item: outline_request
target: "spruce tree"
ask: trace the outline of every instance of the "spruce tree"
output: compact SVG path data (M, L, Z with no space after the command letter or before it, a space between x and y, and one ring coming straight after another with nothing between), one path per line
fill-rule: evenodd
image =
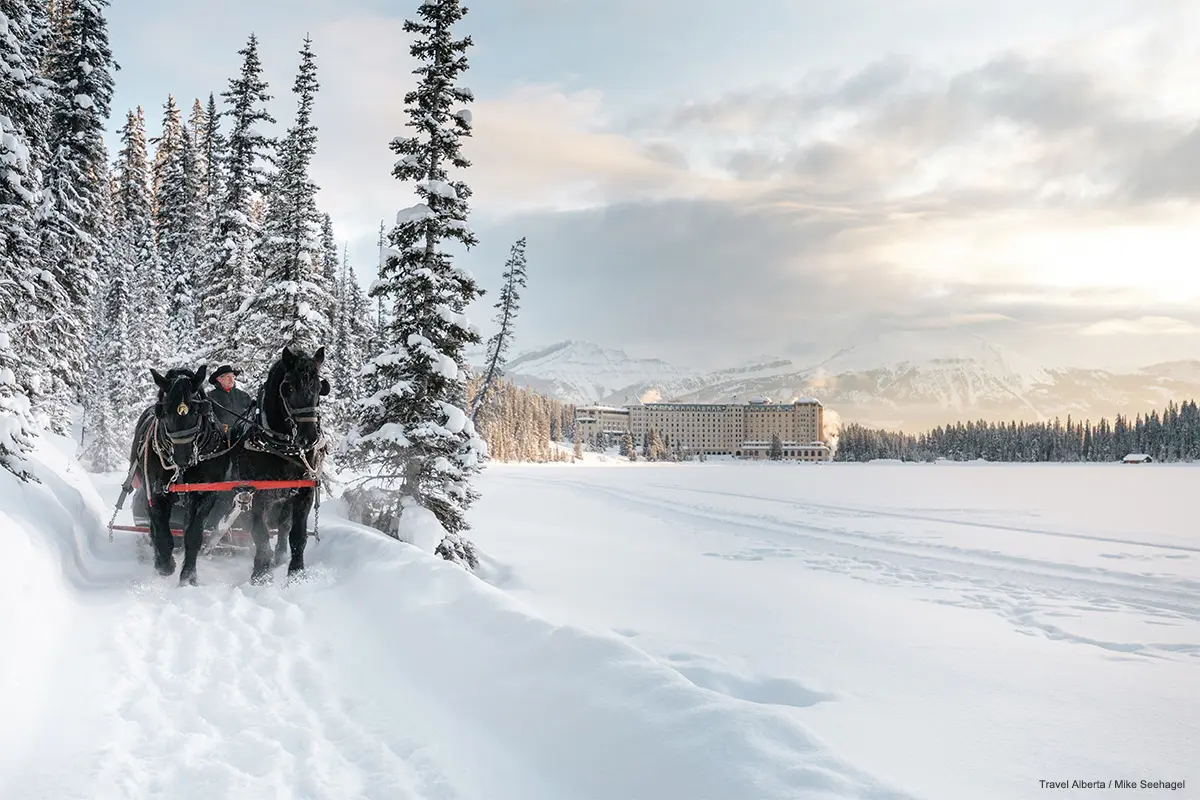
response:
M86 368L88 309L98 284L99 239L103 236L102 193L107 191L107 156L103 137L113 91L113 62L104 12L109 0L73 0L63 11L47 56L47 72L55 91L48 97L51 108L45 176L46 195L40 211L40 244L44 281L36 297L39 336L31 348L33 359L47 358L50 380L39 398L55 430L66 433L72 414L72 405L80 400Z
M133 338L134 347L131 379L137 396L149 399L157 392L149 369L162 368L167 352L167 294L165 277L155 241L149 160L143 112L140 105L135 112L128 112L126 123L120 133L122 146L114 176L117 192L114 213L116 228L113 257L124 260L130 280L130 311L142 334Z
M209 239L215 240L219 215L218 210L226 187L225 174L225 164L227 156L227 142L220 129L220 113L217 108L214 96L210 93L206 109L198 114L199 102L194 106L192 121L196 138L197 170L200 201Z
M505 357L513 336L513 331L520 298L519 290L526 286L526 240L523 236L513 246L503 274L503 286L495 307L497 311L496 323L499 329L487 342L486 366L482 386L471 409L472 420L476 419L479 409L494 384L503 374L503 368L506 362Z
M332 220L329 214L323 214L321 221L320 268L322 276L322 285L328 289L329 306L323 310L330 328L331 333L337 329L340 323L338 316L341 312L343 303L340 293L342 289L341 261L339 260L337 244L334 235Z
M348 430L354 422L354 407L362 395L362 381L359 374L367 360L367 354L373 332L369 302L358 282L347 255L343 255L338 293L339 308L336 315L337 327L334 337L335 342L331 381L336 424L343 430Z
M207 121L205 110L199 98L195 98L186 125L190 132L193 151L196 155L197 164L196 169L197 176L198 194L207 177L207 173L205 169L205 162L202 157L202 143Z
M242 355L242 337L239 322L244 306L256 291L261 270L257 258L257 227L254 221L256 201L267 187L266 166L271 160L273 141L262 132L261 125L276 122L265 107L271 99L263 76L256 35L252 35L240 53L243 61L238 77L231 79L227 90L222 93L229 108L224 114L233 120L224 161L222 201L217 204L214 239L201 300L201 334L211 362L240 362ZM209 161L211 187L213 161Z
M181 125L177 142L161 161L158 191L155 208L158 253L161 262L167 299L168 349L170 357L164 366L183 366L196 363L200 354L196 352L200 342L196 341L199 319L196 297L203 278L197 271L204 254L206 241L205 217L201 201L201 179L194 137L188 125Z
M276 172L263 226L260 250L264 277L248 307L244 322L246 350L244 356L252 366L265 371L285 346L312 352L331 342L331 326L327 315L332 307L331 284L327 284L320 232L321 220L315 201L317 187L311 180L310 167L317 146L317 132L312 116L317 88L316 66L310 39L305 39L301 54L301 64L293 89L298 101L297 117L279 148Z
M164 109L161 135L150 140L150 144L156 145L152 169L152 193L155 203L155 211L157 216L157 201L161 194L167 162L176 154L182 145L183 131L182 115L173 95L169 95Z
M7 35L0 38L0 233L4 245L0 250L0 466L25 480L35 480L25 461L37 432L26 387L39 383L48 366L48 353L34 348L45 341L35 328L40 324L33 313L39 289L44 289L35 215L43 196L41 167L44 162L47 112L38 78L41 54L38 41L44 21L36 14L41 5L20 0L0 0L0 10L7 22Z
M101 251L100 264L104 278L101 293L94 305L94 336L91 357L93 368L90 396L95 401L89 406L86 452L89 468L98 472L112 471L127 466L133 426L147 399L139 390L139 381L131 380L130 371L113 369L112 365L135 363L139 355L136 340L145 333L134 312L134 271L123 246L124 240L114 219L120 197L119 190L105 199L103 212L109 220L110 237Z
M650 461L661 461L666 459L666 443L659 433L658 429L651 429L649 437L646 452L646 458Z
M771 460L782 460L783 456L783 444L778 433L774 433L773 432L769 450L769 456Z
M397 536L409 508L420 507L433 512L447 534L434 551L443 557L474 568L477 563L472 545L460 534L469 528L465 513L478 494L468 481L486 456L486 448L465 410L464 347L482 340L463 312L482 293L468 272L456 266L441 244L450 241L469 247L477 242L466 223L470 190L463 181L449 180L449 169L471 166L460 150L460 140L471 133L470 112L459 108L474 97L456 82L468 66L465 53L472 44L470 37L454 39L451 28L467 13L457 0L425 0L418 9L418 19L405 21L405 31L416 36L409 52L419 61L417 87L404 97L412 135L394 138L390 148L400 156L392 175L403 181L413 181L422 202L399 213L384 250L379 280L372 286L371 296L390 300L392 318L386 330L386 349L368 365L378 391L363 403L358 428L352 439L375 487L376 520L382 517L387 530Z

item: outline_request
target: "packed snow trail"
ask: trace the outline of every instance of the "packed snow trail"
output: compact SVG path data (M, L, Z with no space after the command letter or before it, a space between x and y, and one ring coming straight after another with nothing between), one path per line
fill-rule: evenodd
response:
M904 798L841 759L783 709L732 698L701 687L616 636L551 623L496 588L427 553L337 519L336 503L322 509L322 541L310 545L307 580L266 586L250 586L248 557L202 558L197 588L178 588L175 579L155 577L136 534L108 542L101 524L118 479L107 475L96 492L70 457L43 447L38 456L45 485L25 488L1 474L0 502L10 518L0 548L0 599L11 612L0 620L0 634L10 646L0 666L0 746L0 798L338 798L540 800L620 798Z

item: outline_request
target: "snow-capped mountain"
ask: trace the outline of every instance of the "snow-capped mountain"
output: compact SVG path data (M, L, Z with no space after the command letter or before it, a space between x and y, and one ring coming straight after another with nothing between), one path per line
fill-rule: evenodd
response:
M554 398L574 403L592 403L616 394L623 388L638 385L669 388L672 392L694 388L688 381L693 376L686 370L678 368L658 359L632 358L620 349L611 349L587 342L565 341L521 353L510 359L505 368L506 378ZM468 354L468 360L474 365L482 365L484 361L483 351ZM630 396L627 402L636 402L641 396Z
M844 348L817 365L814 370L826 375L839 375L887 369L899 372L922 370L943 374L961 371L990 376L1006 386L1023 391L1049 380L1048 372L1029 360L991 343L976 334L967 334L947 339L943 334L934 335L920 331L902 331L879 336L869 341Z
M882 427L917 430L962 420L1031 421L1137 414L1200 395L1200 360L1155 364L1129 374L1081 368L1044 368L1027 358L972 334L947 337L942 332L907 331L889 334L836 349L827 357L805 364L785 357L765 356L709 373L690 372L657 359L632 359L623 352L581 342L566 342L522 354L508 362L507 378L568 403L627 404L640 401L737 402L760 396L782 402L800 396L815 396L823 402L830 418Z

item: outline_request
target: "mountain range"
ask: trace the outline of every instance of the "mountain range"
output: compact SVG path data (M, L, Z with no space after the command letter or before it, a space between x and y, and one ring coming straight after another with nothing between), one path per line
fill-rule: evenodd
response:
M856 422L869 426L914 431L966 420L1037 422L1057 418L1095 419L1123 414L1131 417L1164 407L1168 402L1200 398L1200 361L1180 361L1151 364L1130 372L1044 366L971 333L950 339L926 332L900 332L857 343L806 364L787 357L762 356L733 367L707 372L679 368L660 359L632 358L621 350L579 341L566 341L519 354L508 361L505 371L508 380L567 403L622 405L640 402L742 402L759 398L782 402L805 396L817 397L825 406L827 423ZM472 365L482 365L484 355L478 351L469 358Z

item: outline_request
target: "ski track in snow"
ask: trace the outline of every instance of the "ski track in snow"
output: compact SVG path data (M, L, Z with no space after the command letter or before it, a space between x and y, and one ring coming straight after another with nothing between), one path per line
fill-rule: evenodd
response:
M1133 552L1100 554L1114 562L1143 558L1190 559L1200 548L1028 528L973 520L790 500L746 494L652 484L637 493L584 481L524 479L606 496L696 528L733 535L750 541L749 546L724 552L703 552L704 556L745 561L779 558L798 559L804 566L875 583L913 587L936 593L923 599L932 602L991 611L1004 618L1022 633L1100 648L1120 657L1200 658L1194 634L1177 641L1115 641L1069 631L1065 619L1134 612L1161 630L1195 631L1200 624L1199 581L1152 574L1121 572L920 540L910 530L869 534L855 528L855 521L893 519L931 523L952 532L955 527L975 527L1050 537L1063 537L1149 550L1152 557ZM803 520L764 513L747 513L669 496L719 496L789 507L802 514Z

